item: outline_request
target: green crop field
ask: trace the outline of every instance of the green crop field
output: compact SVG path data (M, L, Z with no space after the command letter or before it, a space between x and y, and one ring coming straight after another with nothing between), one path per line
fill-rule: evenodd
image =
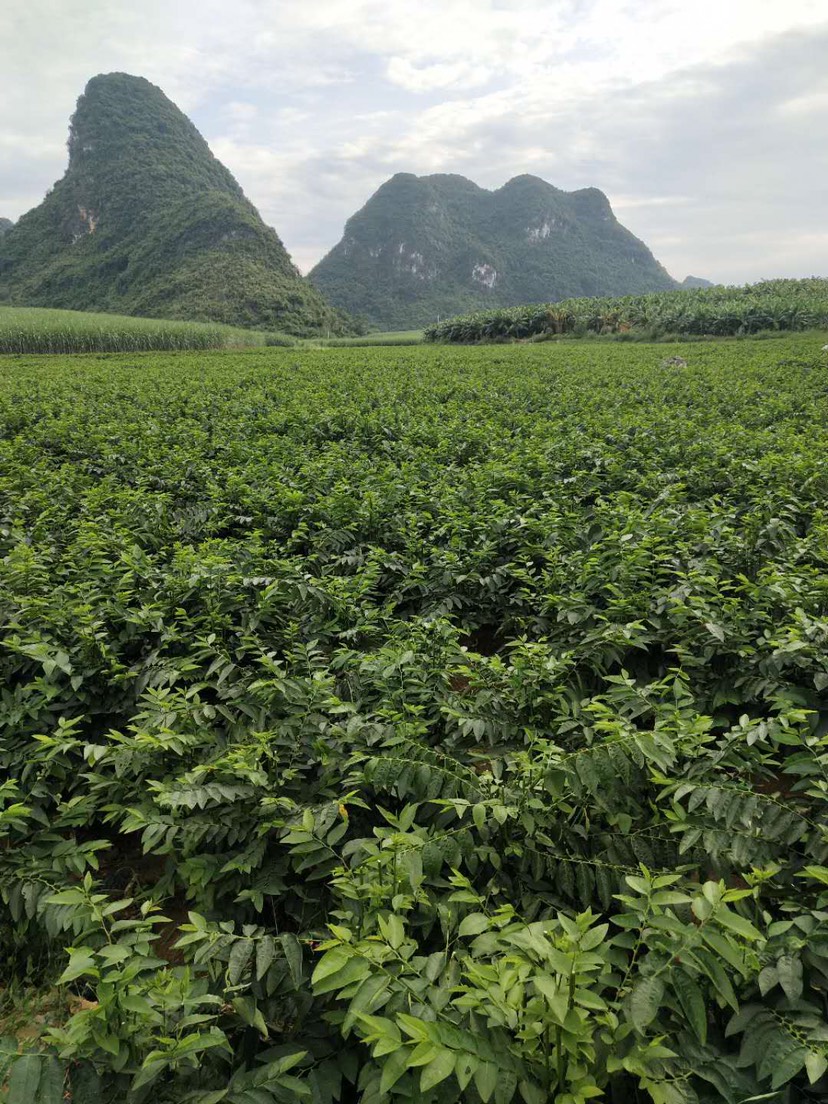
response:
M663 336L726 337L828 328L828 280L814 277L806 279L777 279L739 287L716 286L619 297L588 297L488 311L448 319L425 328L425 340L433 342L466 343L606 335L612 334L633 338L641 336L648 340Z
M360 336L324 339L317 343L329 347L358 347L381 346L400 346L421 344L423 340L423 330L390 331L377 331Z
M0 360L0 561L3 634L0 726L0 1098L12 1104L290 1104L512 1104L694 1104L825 1101L828 1091L828 370L826 336L701 344L292 349Z
M264 345L267 337L275 341L275 336L211 323L181 322L111 314L37 308L0 306L0 353L13 354L47 353L70 354L80 353L188 350ZM292 344L294 339L284 339Z

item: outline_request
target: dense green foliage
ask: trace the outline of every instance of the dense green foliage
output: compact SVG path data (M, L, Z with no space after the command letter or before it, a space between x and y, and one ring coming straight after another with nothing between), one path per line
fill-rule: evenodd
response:
M423 340L423 330L406 330L404 331L389 331L371 332L360 336L325 339L321 343L329 347L356 347L413 345L421 344Z
M74 353L209 349L270 344L280 336L207 323L193 323L37 308L0 307L0 353Z
M677 285L641 241L618 223L605 196L595 188L566 193L531 175L518 176L493 193L458 175L436 175L421 177L400 173L385 183L347 223L342 239L308 276L332 303L385 329L424 326L449 315L577 295L631 294L673 288Z
M2 238L0 249L0 300L17 304L112 312L285 330L295 334L352 332L350 320L327 305L317 290L299 275L276 232L266 226L229 171L217 161L192 123L152 83L124 74L111 74L91 79L71 120L68 170L39 206L27 214Z
M0 374L0 597L4 627L0 713L0 950L5 988L0 995L0 1096L16 1104L199 1104L459 1102L737 1104L755 1096L793 1103L826 1100L828 956L828 363L809 336L774 341L665 346L525 345L496 349L279 350L8 362Z
M813 278L799 280L783 279L736 287L719 286L620 298L583 298L496 311L488 311L451 319L425 328L425 341L469 343L570 335L631 333L654 337L661 335L688 335L731 336L771 331L798 331L815 328L828 328L828 279Z
M13 225L12 221L6 218L0 218L0 237L11 229Z

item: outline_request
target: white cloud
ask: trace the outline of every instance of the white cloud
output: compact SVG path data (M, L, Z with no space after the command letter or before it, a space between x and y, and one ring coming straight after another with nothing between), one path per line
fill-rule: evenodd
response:
M828 92L816 92L818 93L796 97L779 104L777 110L780 115L812 115L818 112L824 114L828 111Z
M824 0L619 0L420 0L414 10L408 0L240 0L134 0L129 6L105 0L2 0L0 21L0 215L20 216L64 170L67 121L85 81L94 73L125 69L157 82L193 119L304 267L337 241L345 221L393 171L460 171L490 188L523 171L535 172L561 187L599 186L611 196L626 224L655 246L671 270L729 279L828 268L824 239L809 228L827 225L826 156L816 138L828 124L828 9Z
M671 208L685 204L692 203L692 198L688 196L627 196L615 193L613 197L613 207L616 212L645 207L664 207Z
M418 65L403 57L395 56L388 61L387 76L391 82L411 92L428 92L440 89L461 88L465 90L489 83L491 79L491 71L485 66L472 64L465 62L446 62L431 64Z

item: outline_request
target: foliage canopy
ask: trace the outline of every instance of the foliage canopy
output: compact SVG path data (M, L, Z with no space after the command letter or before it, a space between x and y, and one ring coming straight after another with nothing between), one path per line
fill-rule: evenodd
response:
M777 279L739 287L714 286L616 298L582 298L496 311L481 311L471 315L452 318L426 328L426 341L463 343L592 334L641 334L651 337L666 335L733 336L769 331L793 331L828 327L828 279L814 277L807 279Z
M0 704L0 946L4 974L1 1090L13 1104L142 1104L414 1102L740 1104L755 1097L796 1102L826 1099L828 955L828 514L828 367L812 337L712 345L280 350L9 362L0 375L0 597L4 626Z

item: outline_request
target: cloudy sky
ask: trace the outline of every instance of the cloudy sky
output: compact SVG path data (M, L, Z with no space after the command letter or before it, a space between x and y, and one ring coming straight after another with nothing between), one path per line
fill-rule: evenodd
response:
M15 219L35 204L65 169L67 122L86 80L98 72L126 71L154 81L190 116L305 271L340 238L345 220L396 171L461 173L490 189L529 171L566 190L595 185L608 194L617 214L679 279L690 273L727 283L780 275L828 275L828 0L232 0L0 0L0 215Z

